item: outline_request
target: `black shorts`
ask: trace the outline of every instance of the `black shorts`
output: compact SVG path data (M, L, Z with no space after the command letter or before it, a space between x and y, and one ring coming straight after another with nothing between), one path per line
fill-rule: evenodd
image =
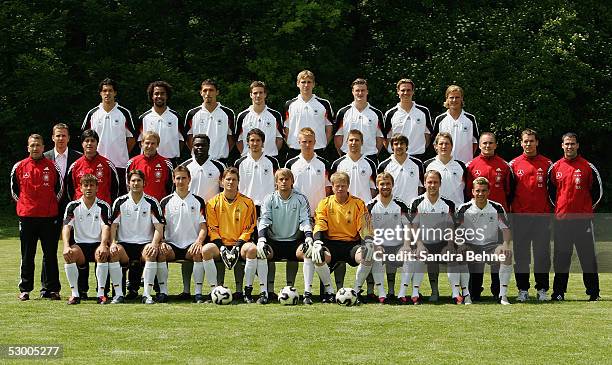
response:
M298 261L296 255L296 251L302 242L296 241L281 241L267 240L267 244L272 248L273 252L273 256L272 261L278 261L282 260L293 261Z
M500 244L500 243L495 242L483 245L477 245L466 243L466 249L473 252L478 255L484 254L491 255L495 253L495 251ZM473 261L467 263L486 263L490 265L495 265L501 263L498 261Z
M83 253L86 262L95 262L95 252L99 246L101 244L99 243L76 243L76 245L80 248Z
M138 260L138 261L142 260L142 252L146 244L120 243L122 242L118 243L123 247L127 254L130 261L133 261Z
M337 262L345 262L354 267L359 265L355 260L355 255L357 251L361 246L361 241L343 241L325 240L325 246L331 255L331 261L329 266L334 267Z
M172 249L175 255L175 261L182 260L187 260L186 257L187 252L189 247L185 248L180 248L171 243L167 242L167 243Z

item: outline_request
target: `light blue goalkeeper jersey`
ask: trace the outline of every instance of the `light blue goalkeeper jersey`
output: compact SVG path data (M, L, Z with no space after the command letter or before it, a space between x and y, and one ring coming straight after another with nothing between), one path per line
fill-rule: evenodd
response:
M282 199L278 191L266 196L261 207L261 215L258 224L258 231L265 234L266 238L277 241L295 241L301 234L301 232L311 234L312 228L310 209L307 197L294 189L292 193L287 200Z

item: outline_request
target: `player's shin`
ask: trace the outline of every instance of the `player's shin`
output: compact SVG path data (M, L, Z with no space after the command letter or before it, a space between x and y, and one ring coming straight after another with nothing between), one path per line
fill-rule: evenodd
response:
M204 262L200 261L194 261L193 264L193 277L195 289L195 295L202 294L202 290L204 277L204 273L205 269L204 266Z
M105 262L106 263L97 263L96 270L96 274L98 286L97 291L97 297L99 297L104 296L105 288L109 271L109 263Z
M500 264L499 274L500 286L500 290L499 295L500 297L505 296L507 295L508 287L511 278L512 272L512 266L510 265Z
M370 272L371 272L372 268L371 264L366 266L363 262L358 265L355 276L355 281L354 290L358 293L361 289L363 284Z
M320 266L316 265L315 266L315 270L317 273L322 282L324 287L325 293L329 294L333 294L334 290L332 284L331 276L329 267L326 263Z
M143 297L151 298L151 292L153 288L155 277L157 273L157 262L153 262L147 261L145 263L143 277L144 275L144 284Z
M211 260L204 260L203 263L203 267L206 277L208 283L211 289L217 286L218 284L218 277L217 268L213 259L209 259Z
M168 295L168 266L167 262L163 261L165 262L158 262L157 265L157 277L159 284L160 289L160 293L162 293Z
M268 291L268 260L266 259L256 259L257 261L257 273L260 283L260 292L264 292L267 293Z
M377 288L379 298L383 298L387 296L386 295L384 283L385 279L385 270L383 265L381 261L374 260L372 264L372 274L374 281L375 288Z
M400 278L401 276L400 289L400 290L397 297L401 298L406 296L406 292L412 278L413 274L414 267L413 262L409 261L405 261L402 267Z
M71 264L66 264L64 265L66 274L71 290L71 296L78 297L79 297L78 286L78 271L77 264L75 263L69 263Z
M470 276L469 271L467 264L463 265L459 265L460 276L460 284L462 291L461 296L466 297L470 295L469 288L469 280Z
M413 266L412 283L412 297L418 297L420 294L420 287L424 277L426 269L426 264L420 261L411 262Z
M304 288L305 292L312 292L312 283L314 276L314 272L315 270L313 261L309 258L304 258L303 270L304 282Z
M461 293L460 289L460 273L456 271L456 267L449 265L448 270L448 274L447 272L450 288L451 286L452 293L452 297L455 298L459 297Z
M252 287L255 275L257 268L257 259L246 258L245 271L244 270L245 276L245 285L248 287Z
M123 274L122 269L119 262L111 262L108 266L111 279L113 287L115 291L115 297L123 296L122 280Z

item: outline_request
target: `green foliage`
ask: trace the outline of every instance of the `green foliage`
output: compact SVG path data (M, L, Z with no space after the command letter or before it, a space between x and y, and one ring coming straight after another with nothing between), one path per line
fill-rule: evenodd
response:
M8 171L13 162L25 156L25 137L34 131L48 136L55 121L69 122L75 135L87 110L98 103L97 83L106 76L119 80L118 100L137 116L150 107L145 91L149 82L161 78L173 84L175 92L169 106L182 114L202 101L197 91L201 80L212 77L220 83L220 101L238 112L249 106L248 85L255 78L269 84L269 106L281 110L286 99L296 96L295 75L302 69L311 69L317 76L316 94L330 99L335 110L352 101L348 84L356 77L368 78L371 103L384 110L398 102L394 85L400 77L411 77L417 85L415 100L429 107L434 115L443 112L443 92L450 83L460 84L466 91L466 110L476 115L481 129L499 133L502 156L509 157L519 154L517 132L527 126L537 129L542 136L541 150L555 160L560 154L558 139L563 132L573 130L580 132L582 153L598 165L606 177L612 175L612 164L605 159L607 136L612 129L609 117L612 111L610 31L612 19L606 2L595 0L572 2L564 0L472 2L464 3L431 1L369 0L297 1L281 0L204 2L183 0L145 1L60 0L36 2L4 1L0 11L0 24L5 33L0 42L0 85L5 92L0 96L1 121L0 131L8 140L0 146L1 186L8 187Z

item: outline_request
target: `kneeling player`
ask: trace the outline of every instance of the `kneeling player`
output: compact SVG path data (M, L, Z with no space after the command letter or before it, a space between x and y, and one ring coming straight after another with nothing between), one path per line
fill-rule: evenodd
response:
M473 292L481 289L483 272L485 263L491 264L491 275L498 273L500 286L497 301L501 304L506 305L510 304L507 297L508 286L512 273L512 253L510 243L510 231L506 214L501 204L488 200L489 192L489 181L483 177L474 179L472 193L474 198L469 202L462 205L458 208L457 218L462 228L466 233L466 239L468 230L476 233L473 240L467 242L467 257L469 269L472 279L471 283ZM503 244L499 244L499 230L502 230Z
M332 190L334 194L323 199L318 205L315 216L314 241L313 245L306 248L305 253L305 258L311 258L315 265L315 269L323 282L325 293L323 297L323 302L334 302L335 298L330 275L329 266L341 261L346 262L352 266L357 266L356 257L359 250L364 256L369 256L368 251L373 250L373 243L372 238L364 225L368 220L368 213L365 204L362 200L351 195L348 190L350 182L348 174L344 172L336 172L331 176ZM363 242L360 233L363 227L364 233Z
M206 204L206 216L209 232L209 240L216 245L220 252L220 256L227 269L232 269L240 258L246 261L244 268L244 274L246 281L244 291L244 302L253 303L252 287L257 267L257 247L253 242L252 238L256 224L256 213L254 204L252 200L238 191L239 175L238 170L234 167L229 167L223 172L222 179L223 192L216 195ZM235 272L236 289L237 293L240 289L242 278L240 274ZM260 276L264 282L266 276ZM242 297L239 293L236 298Z
M173 172L173 180L176 192L163 198L160 204L166 221L165 232L165 243L162 243L168 253L166 261L187 260L193 262L193 276L195 284L195 292L194 301L202 304L205 300L202 292L204 273L212 290L217 284L217 271L213 258L219 258L219 251L214 243L205 243L207 232L205 217L205 203L202 198L191 193L189 189L191 178L189 169L184 166L177 166Z
M64 245L63 254L65 261L65 271L72 293L67 304L80 304L80 298L78 288L78 268L89 262L97 262L96 275L98 284L97 295L99 304L107 304L108 300L104 294L109 268L114 283L121 287L121 268L117 260L110 260L110 252L109 248L110 242L110 206L105 202L97 198L98 180L93 174L86 174L81 177L80 184L81 198L69 203L66 209L62 234Z
M429 301L434 302L438 300L439 296L438 282L439 266L442 260L432 260L438 255L443 255L447 254L460 255L464 248L456 246L453 240L455 236L455 222L454 218L455 208L453 201L440 197L440 189L442 178L440 173L435 170L429 170L424 175L426 193L412 200L410 207L410 212L412 231L417 232L416 241L416 246L412 248L413 260L405 262L400 294L404 294L407 286L412 278L412 293L410 302L407 297L402 296L402 302L410 304L421 304L421 297L419 290L426 266L423 259L427 259L428 274L432 292ZM448 260L447 265L448 277L452 292L452 299L457 304L463 304L465 299L465 304L472 304L467 287L469 279L469 275L466 265L461 265L455 260Z
M116 200L113 205L111 232L112 243L110 249L111 257L120 261L123 267L132 262L131 270L135 267L140 267L142 261L145 261L144 272L144 287L142 302L146 304L155 304L151 294L155 278L157 276L160 288L160 293L166 294L166 296L160 296L161 302L167 299L167 285L168 270L165 258L171 253L167 246L162 245L164 219L158 202L154 197L144 194L145 174L140 170L131 170L127 175L130 191ZM124 299L121 294L117 294L113 302L121 303Z
M376 176L376 183L379 193L372 201L367 204L367 208L371 218L372 229L376 232L385 232L390 231L397 232L397 228L401 229L409 223L407 218L408 208L405 203L394 197L392 193L394 184L394 178L389 172L382 172ZM389 260L382 254L398 256L402 257L400 251L404 245L404 240L395 236L390 240L385 239L374 247L374 250L368 250L367 255L363 255L360 249L356 256L356 260L359 264L356 273L355 287L354 288L357 292L361 291L361 287L368 274L372 272L375 285L378 289L378 299L380 303L387 303L387 297L384 286L384 275L385 271L395 273L399 260ZM375 251L378 251L375 256L373 256Z
M311 258L304 259L302 242L306 242L308 248L313 243L312 228L310 217L310 209L307 196L293 189L294 177L290 169L282 168L275 173L275 179L276 191L266 196L262 205L258 229L258 242L257 247L258 255L258 273L262 288L262 294L258 302L263 304L267 303L265 274L267 269L267 260L274 259L283 259L294 262L305 259L304 271L306 286L304 297L304 304L312 304L311 286L314 268Z

